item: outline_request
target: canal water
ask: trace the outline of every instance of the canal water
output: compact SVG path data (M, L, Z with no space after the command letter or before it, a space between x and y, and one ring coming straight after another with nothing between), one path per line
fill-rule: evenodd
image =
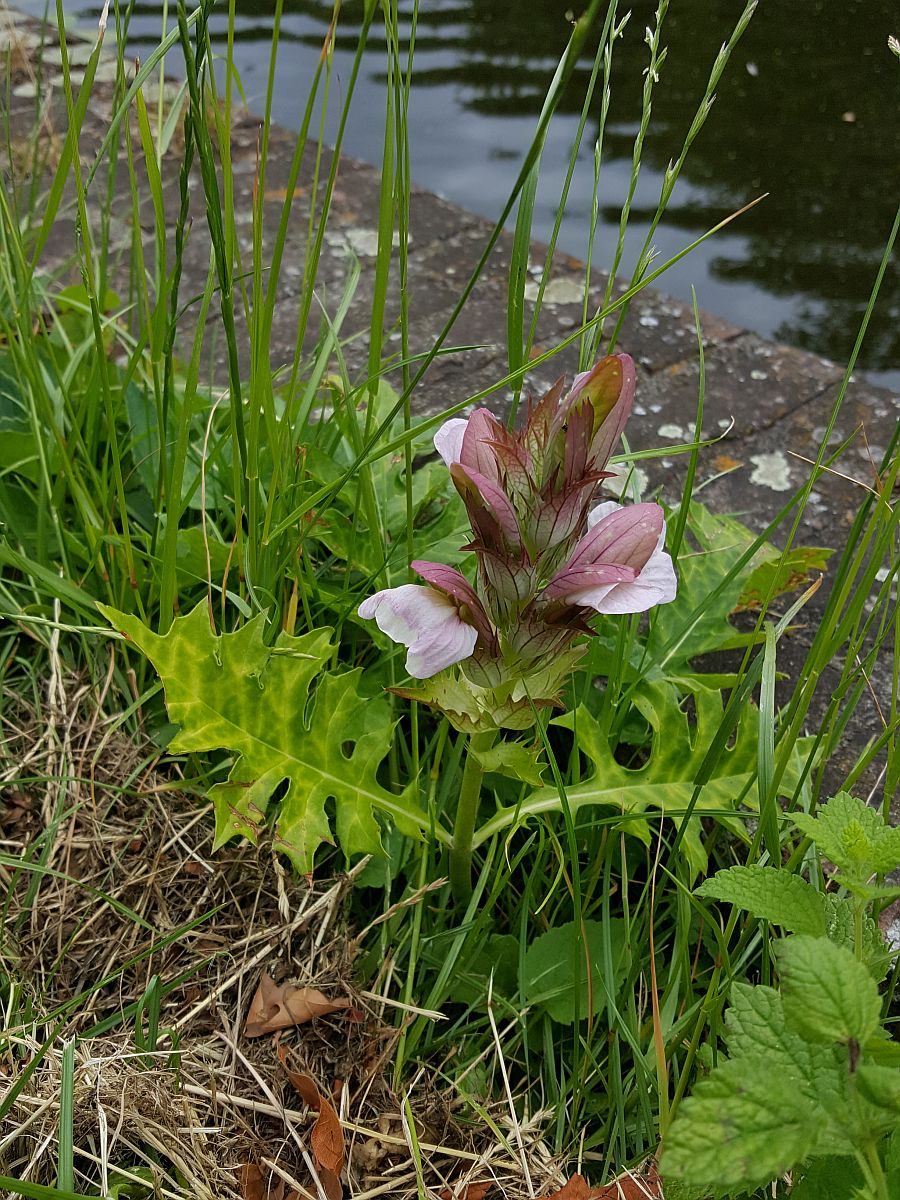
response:
M722 79L711 114L696 142L654 242L662 260L761 192L769 195L759 206L673 268L656 286L687 300L694 285L701 305L757 332L842 361L850 352L900 196L900 63L887 48L888 35L900 33L900 10L894 0L762 0ZM413 179L487 218L498 216L533 132L543 96L568 38L572 9L581 10L585 0L420 0L409 126ZM743 7L737 0L671 0L661 39L669 49L657 84L622 272L629 275L656 206L664 167L680 150L716 55ZM615 49L599 197L600 222L594 249L594 263L608 266L615 246L620 208L627 191L647 56L645 29L654 22L655 1L633 0L630 19ZM296 129L333 5L316 0L286 0L277 65L274 117L279 123ZM594 54L590 44L549 133L535 213L535 235L546 239L552 227ZM384 128L384 33L375 22L345 140L348 154L379 162ZM260 109L266 92L273 0L238 0L236 64L251 108ZM900 387L900 276L889 269L861 363L881 381ZM559 242L564 250L584 258L593 192L595 114L584 139ZM363 6L346 0L335 40L335 95L347 83ZM159 38L162 6L138 1L132 25L132 51L144 54ZM93 9L71 0L71 12L87 23L97 20ZM216 51L224 53L224 15L213 25ZM399 0L407 33L413 0Z

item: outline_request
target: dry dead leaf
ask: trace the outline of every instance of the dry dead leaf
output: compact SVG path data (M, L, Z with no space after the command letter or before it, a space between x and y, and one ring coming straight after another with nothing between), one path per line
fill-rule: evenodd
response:
M563 1188L555 1192L547 1194L546 1200L592 1200L592 1190L589 1184L579 1173L570 1178Z
M243 1200L284 1200L285 1184L283 1180L264 1170L257 1163L247 1162L241 1165L239 1173L239 1185Z
M307 1106L319 1114L312 1131L310 1142L321 1183L330 1200L340 1200L343 1194L340 1177L344 1161L344 1140L340 1121L330 1100L321 1093L314 1079L308 1075L291 1070L287 1064L287 1049L280 1046L277 1052L290 1081Z
M661 1181L655 1166L651 1164L644 1172L623 1175L613 1182L589 1192L590 1200L663 1200L663 1195Z
M384 1158L390 1153L392 1148L377 1138L371 1137L364 1140L358 1140L353 1143L351 1149L352 1156L358 1169L364 1173L374 1173L379 1169Z
M726 453L720 453L714 457L714 465L717 471L722 472L728 472L737 469L743 465L741 461Z
M441 1200L483 1200L493 1186L493 1181L469 1183L461 1193L453 1191L449 1188L444 1188L440 1194Z
M611 1183L598 1187L593 1187L579 1174L573 1175L562 1189L547 1196L545 1200L663 1200L660 1179L655 1167L651 1165L647 1171L639 1174L632 1173L624 1175Z
M346 998L330 999L316 988L295 986L288 983L277 985L268 974L263 973L249 1009L244 1028L244 1035L250 1038L259 1037L308 1022L316 1017L323 1016L348 1007L351 1002Z
M287 189L283 187L266 190L264 194L264 202L283 202L287 197ZM296 186L292 193L292 198L298 198L304 195L304 187Z

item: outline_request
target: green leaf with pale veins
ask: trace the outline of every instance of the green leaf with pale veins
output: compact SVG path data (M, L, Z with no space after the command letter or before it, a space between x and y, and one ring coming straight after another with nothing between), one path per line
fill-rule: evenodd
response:
M542 746L528 746L521 742L513 741L502 741L485 750L471 750L485 771L499 774L535 787L540 787L543 782L542 773L546 766L540 762Z
M850 950L825 938L794 935L777 946L785 1014L788 1026L810 1042L847 1044L852 1040L862 1044L875 1034L880 1025L881 1003L876 983L865 964L857 960Z
M569 807L573 813L586 806L604 807L620 814L621 829L650 844L650 827L660 812L678 824L693 798L697 774L723 718L723 699L720 691L699 687L692 692L694 722L689 721L680 691L669 682L643 680L633 694L633 703L652 730L648 758L637 770L618 763L606 732L583 704L552 722L573 732L577 746L590 761L592 768L581 782L566 789ZM737 836L746 838L745 822L736 817L736 809L756 771L759 712L749 703L742 711L733 742L724 750L711 778L703 788L683 838L683 849L693 872L706 872L707 862L702 816L713 815ZM514 821L524 823L532 816L562 808L557 787L546 786L527 797L521 805L502 810L476 834L476 842ZM786 792L792 791L806 746L800 739L781 782Z
M825 901L823 895L800 877L784 870L751 864L743 866L735 866L719 871L696 889L697 895L730 903L756 917L779 925L791 932L822 936L826 931Z
M216 847L237 834L256 840L275 789L287 783L275 829L276 845L302 873L311 871L317 847L333 840L325 804L334 800L336 833L345 855L383 852L375 811L389 814L406 833L421 829L426 819L403 797L389 793L377 781L376 773L389 748L393 725L387 700L359 695L360 670L337 675L321 674L333 651L330 629L314 630L296 638L281 632L271 647L263 642L264 615L255 618L235 632L218 635L211 629L206 605L203 601L190 614L176 619L166 636L156 635L135 617L100 605L102 613L148 657L164 684L169 719L181 728L169 747L175 753L227 750L236 757L228 781L210 790L216 817Z
M819 853L840 867L851 879L864 880L875 874L886 874L900 864L900 829L887 825L880 813L846 792L840 792L818 809L815 817L802 813L795 814L793 819L802 832L815 841Z

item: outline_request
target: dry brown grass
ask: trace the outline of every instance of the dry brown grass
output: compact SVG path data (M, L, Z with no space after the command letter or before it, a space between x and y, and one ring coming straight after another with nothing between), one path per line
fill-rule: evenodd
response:
M490 1196L516 1198L543 1194L560 1175L542 1136L546 1113L522 1128L503 1099L489 1108L491 1128L423 1067L405 1083L415 1130L388 1082L391 1057L404 1014L379 994L360 991L353 972L357 945L346 922L351 875L311 880L292 877L267 846L231 845L212 855L213 822L207 806L143 739L101 712L106 695L64 675L54 653L44 694L27 705L19 688L7 692L0 731L5 916L1 963L10 981L0 1072L12 1088L36 1054L40 1059L0 1126L0 1173L48 1184L55 1180L59 1136L62 1047L75 1038L73 1130L79 1186L102 1188L150 1172L160 1196L214 1198L260 1195L240 1179L244 1164L259 1165L270 1195L322 1198L308 1141L313 1118L291 1087L277 1055L279 1039L243 1037L245 1015L262 972L350 999L352 1007L279 1035L296 1066L312 1075L339 1112L346 1144L345 1197L465 1195L467 1180L494 1181ZM162 990L158 1051L148 1058L135 1041L135 1009L155 976ZM51 1045L40 1055L55 1019L63 1020ZM500 1039L488 1053L503 1054Z

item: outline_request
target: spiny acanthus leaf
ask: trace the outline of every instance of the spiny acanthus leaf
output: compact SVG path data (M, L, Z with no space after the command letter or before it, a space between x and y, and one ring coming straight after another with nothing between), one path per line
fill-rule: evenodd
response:
M281 632L272 647L263 642L264 615L257 616L235 632L218 635L211 629L206 603L201 602L188 616L177 618L166 636L156 635L135 617L100 605L102 613L148 657L164 684L169 719L181 728L169 747L177 754L225 749L236 756L228 781L210 789L216 817L216 847L237 834L256 840L274 790L287 781L276 829L276 845L302 873L311 871L319 844L332 841L325 802L334 799L336 833L345 854L383 853L375 809L388 813L405 832L418 832L424 819L406 799L389 793L377 782L376 770L388 751L393 727L386 700L359 696L360 671L322 675L310 699L310 688L332 655L331 629L317 629L295 638Z
M651 836L647 812L658 809L678 822L694 796L696 778L723 718L723 699L719 691L697 687L692 696L696 720L693 727L681 705L681 693L670 683L645 680L636 688L631 700L652 731L649 759L637 769L629 769L617 762L607 734L584 705L552 722L573 732L577 745L594 768L581 782L566 789L571 811L590 805L605 806L620 810L625 830L649 843ZM705 872L708 864L700 815L712 813L736 835L745 836L743 823L734 815L739 801L745 797L756 767L759 713L749 704L742 709L733 744L725 749L699 797L696 814L689 819L683 842L684 852L694 873ZM503 811L482 830L482 834L509 822L561 807L557 787L546 787L532 793L521 805ZM793 790L807 745L800 740L779 785L787 795Z

